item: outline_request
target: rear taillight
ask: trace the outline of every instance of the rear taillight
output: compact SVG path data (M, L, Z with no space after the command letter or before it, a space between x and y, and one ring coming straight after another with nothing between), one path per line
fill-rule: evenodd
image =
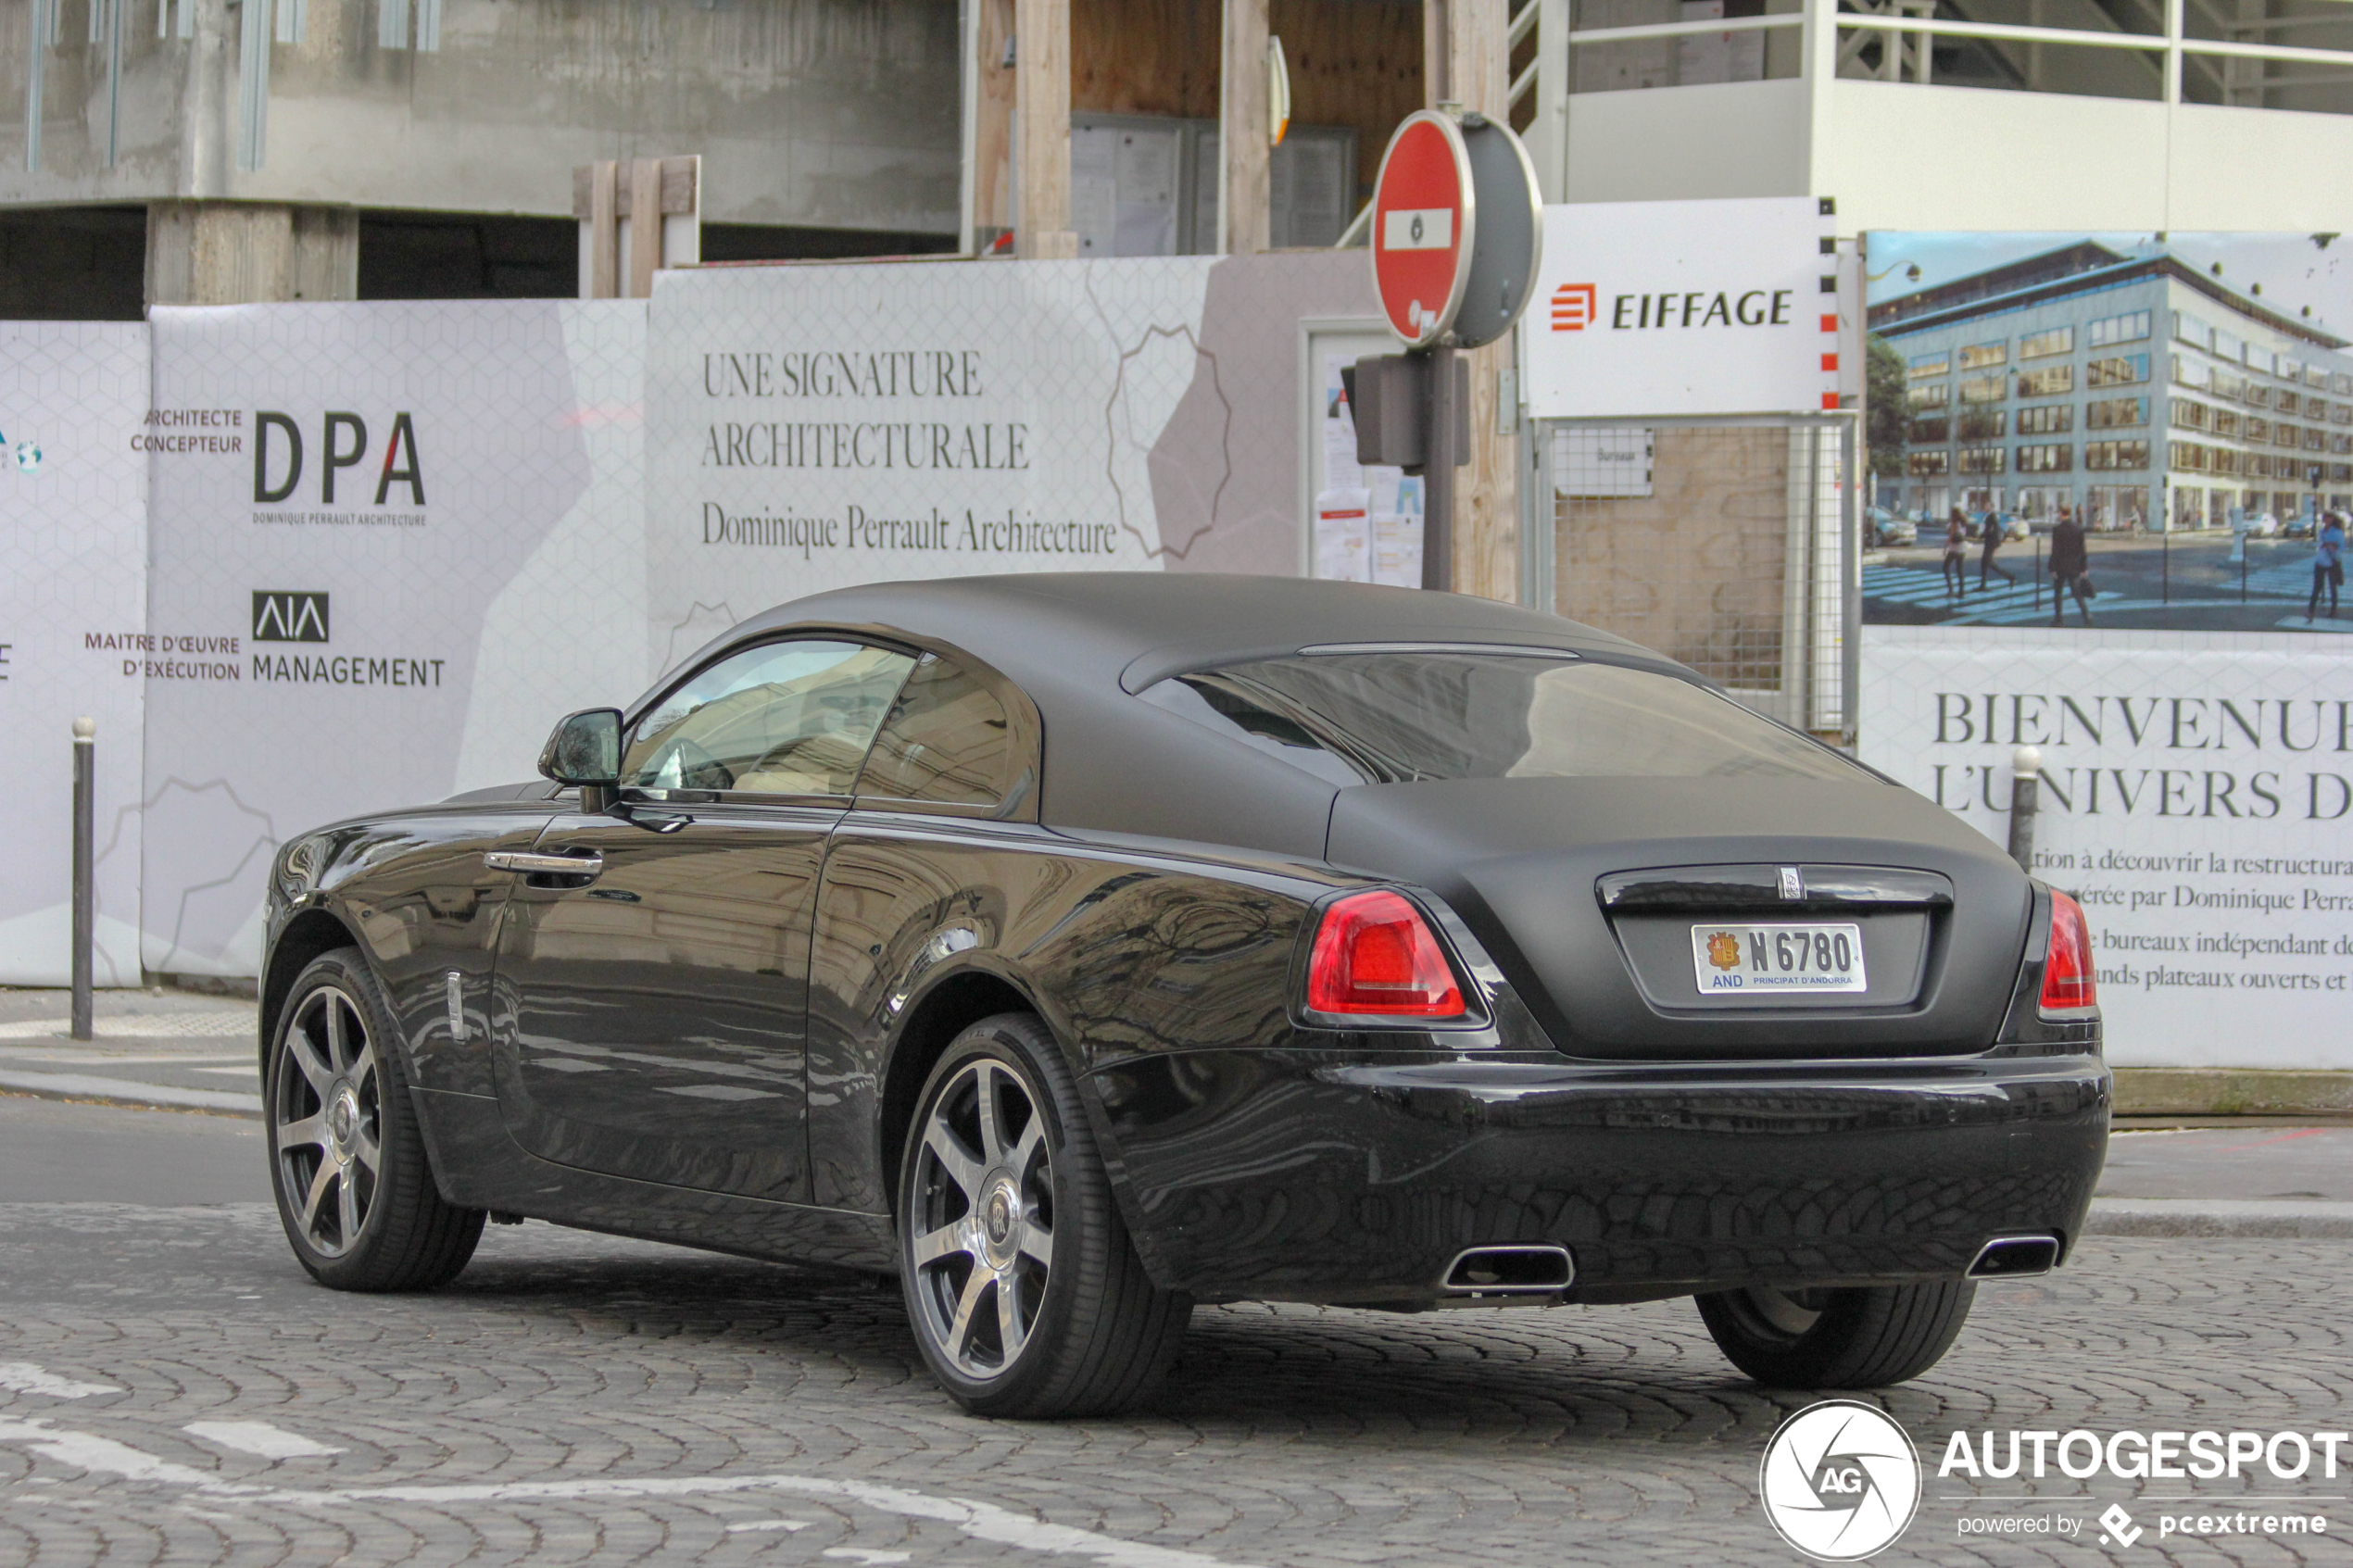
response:
M2095 972L2088 925L2081 906L2069 895L2054 890L2051 895L2052 904L2051 929L2039 1006L2045 1012L2082 1009L2095 1005Z
M1326 907L1309 960L1307 1007L1317 1013L1415 1017L1455 1017L1465 1012L1461 991L1447 957L1421 914L1407 899L1391 891L1370 891L1344 897Z

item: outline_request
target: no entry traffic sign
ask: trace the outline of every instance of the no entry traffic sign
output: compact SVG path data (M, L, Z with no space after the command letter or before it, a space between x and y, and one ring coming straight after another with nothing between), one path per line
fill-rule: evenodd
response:
M1375 193L1371 246L1376 283L1389 324L1410 350L1450 345L1472 348L1509 332L1529 298L1541 253L1542 204L1531 160L1516 136L1505 125L1478 115L1424 110L1408 117L1394 134L1383 159Z
M1377 287L1389 325L1410 349L1433 345L1451 328L1461 305L1476 237L1476 215L1470 161L1461 129L1451 115L1423 109L1405 119L1384 155L1377 182L1370 243Z

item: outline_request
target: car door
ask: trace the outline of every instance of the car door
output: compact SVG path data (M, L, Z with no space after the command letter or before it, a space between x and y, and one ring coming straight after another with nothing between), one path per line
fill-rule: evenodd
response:
M849 805L865 753L914 659L904 652L833 636L785 639L731 651L691 674L643 714L625 738L617 802L609 811L557 815L527 855L503 859L517 880L497 960L502 1007L495 1075L503 1115L519 1142L544 1159L663 1185L787 1200L806 1198L806 982L813 906L828 834Z
M853 807L835 830L817 901L810 974L808 1054L812 1201L831 1208L875 1211L888 1208L891 1173L882 1164L875 1101L891 1018L912 988L929 983L932 967L995 945L1008 910L1032 903L1063 874L1037 822L1040 726L1034 704L1004 677L962 654L926 652L900 692L868 756Z

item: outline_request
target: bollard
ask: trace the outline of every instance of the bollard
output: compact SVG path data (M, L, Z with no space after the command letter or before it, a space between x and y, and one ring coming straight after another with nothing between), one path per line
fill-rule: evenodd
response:
M73 770L71 960L71 1038L87 1043L93 1038L92 995L94 910L94 719L83 717L73 720Z
M2020 745L2013 753L2013 789L2008 831L2008 853L2023 870L2032 871L2033 824L2038 803L2040 758L2039 747Z

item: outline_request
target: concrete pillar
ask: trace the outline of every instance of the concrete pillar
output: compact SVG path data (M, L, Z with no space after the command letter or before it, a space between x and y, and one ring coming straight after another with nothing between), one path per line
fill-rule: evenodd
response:
M1470 392L1471 462L1461 474L1454 505L1454 582L1457 591L1508 601L1516 599L1518 561L1517 431L1498 429L1501 384L1514 362L1512 340L1508 338L1467 353ZM1426 81L1431 104L1445 100L1508 124L1509 60L1507 0L1426 0ZM1516 425L1516 395L1501 423ZM1442 39L1443 55L1431 58Z
M1070 225L1070 95L1072 63L1069 0L1015 0L1015 35L1018 154L1016 248L1019 257L1036 259L1076 258L1078 238Z
M235 304L280 301L347 301L357 298L359 218L354 208L189 200L151 202L148 209L145 297L148 304Z
M1219 253L1243 255L1265 251L1270 238L1269 0L1223 0L1219 145L1221 170Z

